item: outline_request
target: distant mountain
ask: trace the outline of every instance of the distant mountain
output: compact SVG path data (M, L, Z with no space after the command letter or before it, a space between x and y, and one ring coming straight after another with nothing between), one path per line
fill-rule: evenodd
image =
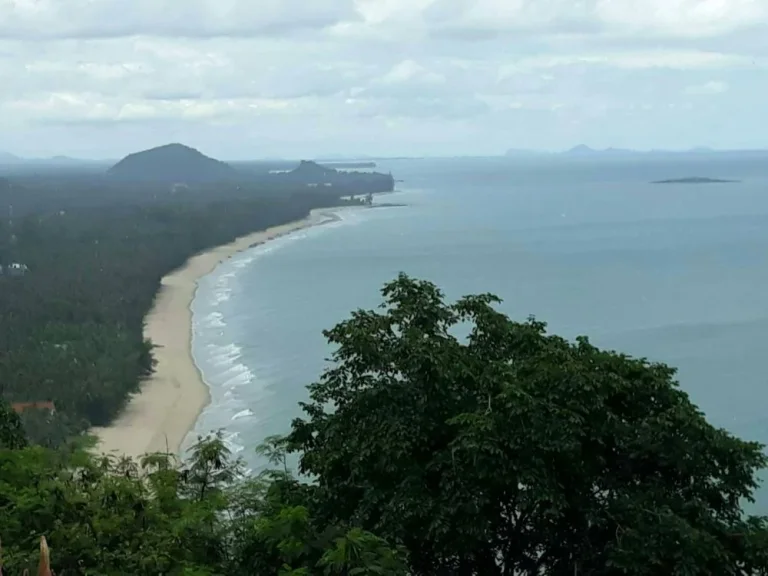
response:
M122 181L191 184L217 182L238 179L239 173L232 167L226 163L207 156L195 149L178 143L174 143L131 154L122 159L108 170L109 176Z
M581 144L570 149L565 152L567 154L593 154L598 152L587 145Z
M84 159L75 158L62 155L58 155L53 157L24 159L21 162L29 165L55 167L76 167L97 164L104 164L108 162L103 161Z
M69 164L89 162L90 161L82 160L62 155L58 155L47 159L41 159L41 161L46 162L46 161L53 164Z
M580 144L566 151L565 154L574 155L586 155L607 154L611 154L615 155L620 154L633 154L638 152L631 150L611 147L601 150L594 149L584 144Z
M762 154L768 151L758 149L750 150L723 150L702 146L679 150L659 149L639 150L616 148L610 147L602 150L594 149L582 144L563 152L563 154L570 155L657 155L712 154Z
M302 160L298 167L286 173L286 176L289 176L310 182L315 181L320 181L325 178L337 176L339 173L334 168L323 166L313 161Z
M343 190L345 195L350 194L358 195L368 193L388 192L393 190L395 182L392 175L375 172L340 171L330 167L319 164L313 161L302 160L297 167L291 170L268 175L272 182L303 187L324 189L330 188L336 191Z
M24 161L22 159L15 155L8 152L0 151L0 164L16 164Z
M51 157L35 158L23 158L8 152L0 151L0 164L8 166L10 165L22 167L27 165L34 166L71 166L95 164L103 164L107 162L103 160L82 159L61 155Z

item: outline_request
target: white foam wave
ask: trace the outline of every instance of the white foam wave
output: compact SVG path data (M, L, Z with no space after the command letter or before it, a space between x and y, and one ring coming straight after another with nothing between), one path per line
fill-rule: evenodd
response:
M234 454L238 453L244 450L244 446L234 441L239 438L239 433L235 432L224 434L223 441L226 447Z
M218 374L218 379L224 378L229 379L241 374L250 371L244 364L238 363L234 364Z
M207 344L208 356L208 361L215 366L223 366L233 364L241 355L241 348L235 344L231 344L223 346L214 344Z
M249 251L249 255L251 258L251 262L258 257L263 256L281 248L291 243L306 237L306 229L300 229L290 233L276 237L268 241L253 248Z
M340 208L334 211L332 215L329 215L322 226L317 227L318 231L322 229L331 229L349 225L357 225L375 216L378 211L366 209L358 207L349 207L345 208Z
M249 417L254 415L252 411L249 409L244 409L232 416L231 421L234 421L240 419Z
M244 370L241 371L236 375L222 382L221 386L228 389L235 388L246 385L252 382L254 377L250 370L246 367L244 365L240 365Z
M195 433L206 433L212 430L224 429L225 433L224 442L234 455L244 450L243 442L235 430L248 431L261 419L257 415L262 409L263 401L275 394L275 390L269 386L274 366L247 366L242 358L242 348L234 343L222 344L222 338L227 338L229 313L229 307L216 308L231 298L234 289L238 289L238 278L241 272L264 255L271 254L292 243L322 234L326 230L341 226L360 223L372 217L379 211L356 208L342 209L314 214L311 226L291 232L254 247L226 261L213 273L200 281L204 289L199 300L200 309L193 305L193 309L203 312L195 317L195 338L205 338L194 347L199 354L204 379L211 389L211 402L201 415L195 428Z
M209 328L219 328L227 326L223 319L223 315L219 312L214 311L209 314L202 319L202 323L204 327Z
M253 262L254 258L253 256L244 256L246 257L241 257L237 259L232 262L232 266L237 269L241 269ZM234 277L235 275L234 273L230 273L229 277Z
M217 306L220 304L229 300L231 296L232 290L229 288L223 288L219 289L215 289L212 294L212 297L209 303L212 306Z

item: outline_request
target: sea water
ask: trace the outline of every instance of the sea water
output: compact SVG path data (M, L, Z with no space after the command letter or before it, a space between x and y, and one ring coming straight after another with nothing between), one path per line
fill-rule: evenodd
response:
M306 385L318 379L330 350L322 334L357 308L373 308L381 302L380 287L401 272L438 283L450 300L465 294L491 291L505 300L500 308L517 320L532 315L549 323L550 331L569 337L587 333L594 343L677 366L680 383L713 423L747 438L768 443L767 386L764 360L768 349L768 157L678 156L662 158L578 159L565 158L404 160L379 163L379 170L389 170L400 180L399 192L377 198L377 202L403 202L406 208L340 210L340 220L303 230L241 253L223 264L201 281L193 306L193 353L211 390L211 402L198 421L194 435L222 428L230 446L254 473L266 465L253 450L266 436L288 432L292 419L302 414L297 402L307 399ZM742 180L735 184L653 185L650 181L691 176ZM760 501L768 508L768 491Z

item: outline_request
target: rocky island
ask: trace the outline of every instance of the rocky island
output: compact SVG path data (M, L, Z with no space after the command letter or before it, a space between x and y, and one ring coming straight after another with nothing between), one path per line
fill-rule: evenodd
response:
M702 177L684 177L686 178L670 179L656 181L650 182L653 184L697 184L720 183L736 183L740 181L736 180L731 180Z

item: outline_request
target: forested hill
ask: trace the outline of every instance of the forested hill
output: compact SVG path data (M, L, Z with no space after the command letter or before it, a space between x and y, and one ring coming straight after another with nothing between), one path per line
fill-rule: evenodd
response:
M0 179L0 264L4 269L0 282L0 395L9 402L54 402L56 413L33 409L23 411L25 427L33 441L53 445L93 425L107 424L123 407L129 394L137 390L140 382L152 369L151 347L142 337L143 316L148 312L161 278L198 251L227 242L247 233L302 218L313 208L340 204L339 193L332 188L310 189L298 182L275 190L254 184L247 186L193 186L175 192L163 184L107 186L101 178L88 174L60 176L48 172L44 178ZM13 263L27 269L12 271Z
M109 169L108 173L113 179L129 182L153 182L173 184L180 183L193 184L237 180L239 175L237 171L226 163L207 156L195 149L178 143L173 143L128 155Z
M178 190L191 186L210 185L235 189L251 186L260 186L266 190L294 189L298 186L306 188L331 188L343 194L363 194L392 191L394 187L394 180L391 174L338 170L309 161L302 161L286 171L284 163L275 164L281 168L272 170L269 163L239 163L237 168L227 163L207 156L195 149L181 144L174 143L131 154L118 162L108 170L105 185L112 186L129 183L133 185L162 184Z
M316 185L346 190L351 193L382 192L394 190L394 177L390 174L385 174L368 172L344 171L321 165L312 161L302 161L295 169L279 174L273 175L274 180L293 184L306 182Z

